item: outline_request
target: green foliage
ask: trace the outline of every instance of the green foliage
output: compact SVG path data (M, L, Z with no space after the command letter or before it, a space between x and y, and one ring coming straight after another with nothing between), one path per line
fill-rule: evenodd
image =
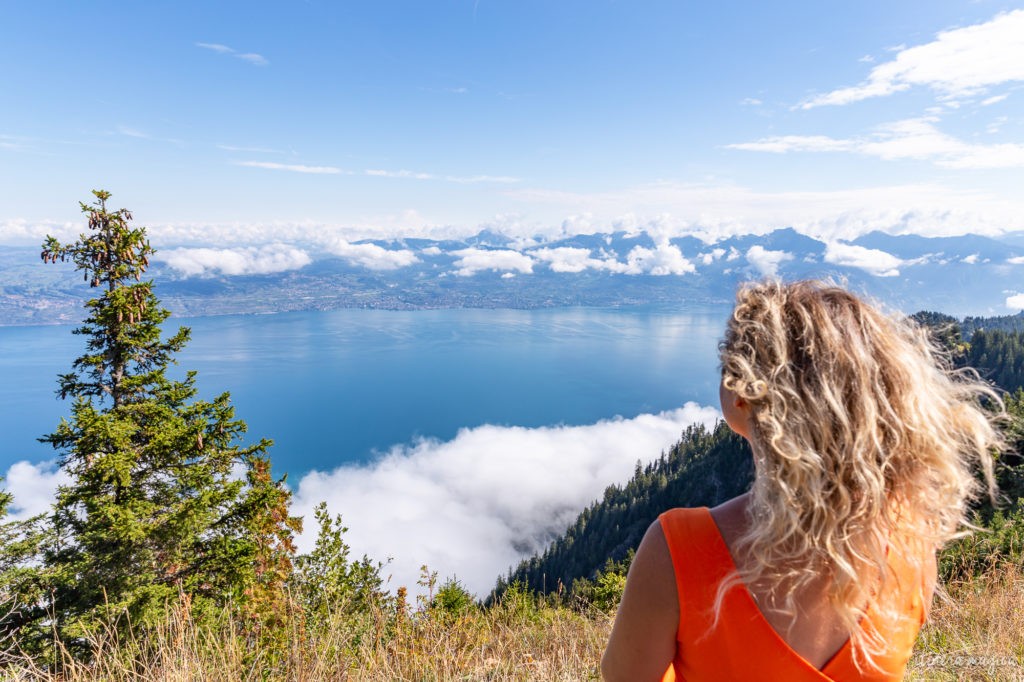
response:
M101 627L145 629L148 623L161 621L166 604L185 599L196 617L208 616L227 603L240 604L259 621L283 603L285 582L290 571L291 533L300 527L287 513L288 493L282 482L270 479L266 439L245 448L239 444L246 424L235 417L227 392L210 401L197 400L194 371L178 382L166 376L174 354L186 344L190 330L183 328L164 341L160 327L169 315L153 294L153 283L142 278L153 252L142 228L130 228L130 211L106 209L109 192L95 191L96 203L82 206L90 230L68 245L48 236L41 254L45 263L70 260L99 295L87 302L88 317L74 333L86 337L86 351L59 380L58 395L73 400L71 416L41 440L55 447L72 483L60 488L41 551L45 600L37 603L33 617L38 631L50 630L73 655L88 657L88 638ZM236 480L231 471L240 464L247 470L247 481Z
M327 626L338 613L357 613L386 602L381 573L384 564L373 561L366 556L356 560L350 559L351 549L343 538L348 529L343 525L341 515L331 517L322 501L315 509L314 514L319 527L316 543L312 552L296 557L294 583L309 628Z
M983 376L1007 391L1012 392L1024 386L1024 331L1009 331L979 329L973 334L963 361L965 365L976 368Z
M953 364L959 365L963 363L968 345L964 342L961 325L956 318L942 313L931 311L920 311L909 317L922 326L928 329L934 342L948 351Z
M943 581L961 581L977 576L996 573L1009 563L1024 567L1024 510L1019 501L1007 510L995 510L987 520L978 511L972 521L980 529L946 547L939 557L939 571Z
M455 577L451 577L443 583L429 602L428 607L430 611L439 616L445 621L465 615L475 610L477 605L474 597Z
M520 581L512 581L506 585L498 597L489 604L488 608L497 610L501 617L511 622L535 619L541 609L541 605L538 593Z
M269 459L252 455L248 461L245 493L234 514L240 523L242 544L238 555L250 558L235 579L244 589L241 599L236 599L253 650L264 657L282 655L287 647L288 626L298 610L287 590L294 571L293 560L296 551L292 534L302 531L301 518L289 516L291 493L284 484L286 478L275 480L271 475Z
M602 611L610 613L616 610L621 599L630 565L635 554L634 550L630 549L625 559L618 561L609 558L602 569L597 572L592 581L586 578L578 578L572 582L570 593L576 604L592 607Z
M9 506L13 498L9 492L0 491L0 642L5 641L23 629L26 623L31 622L38 611L37 606L47 597L44 578L45 570L38 563L38 558L47 536L43 515L20 521L7 520ZM24 650L33 652L45 650L48 644L46 636L35 630L18 642Z

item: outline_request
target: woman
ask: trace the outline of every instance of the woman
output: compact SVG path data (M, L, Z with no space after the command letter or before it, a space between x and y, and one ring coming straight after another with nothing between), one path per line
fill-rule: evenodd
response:
M601 668L607 680L900 680L933 593L936 578L935 551L962 528L967 501L979 491L972 469L979 467L994 495L991 450L1003 445L979 399L1001 407L997 394L970 374L953 372L928 341L926 332L904 318L890 317L841 288L820 282L782 283L772 281L742 286L720 347L722 412L730 428L750 442L756 476L751 491L712 509L676 509L664 514L648 528L634 559Z

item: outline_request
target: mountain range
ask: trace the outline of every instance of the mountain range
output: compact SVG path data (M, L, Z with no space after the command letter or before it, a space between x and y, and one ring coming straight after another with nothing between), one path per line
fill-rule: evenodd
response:
M1024 309L1024 233L1009 233L996 237L973 235L930 237L872 232L849 241L819 239L787 228L760 235L738 235L710 243L693 236L662 237L643 231L569 235L558 239L516 238L486 230L465 239L396 239L349 242L334 236L319 243L203 248L159 248L150 271L165 305L179 316L348 308L415 309L465 307L490 308L531 308L559 306L683 305L729 303L738 282L774 274L786 279L832 277L899 310L939 309L953 314L998 315ZM92 294L69 265L43 265L35 248L0 246L0 325L70 323L79 320L81 302Z

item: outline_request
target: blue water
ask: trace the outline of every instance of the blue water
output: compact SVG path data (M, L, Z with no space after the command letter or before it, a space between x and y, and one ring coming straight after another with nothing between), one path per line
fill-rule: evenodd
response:
M311 469L329 469L343 462L371 460L375 453L423 437L450 440L459 429L487 423L531 427L559 424L587 424L618 415L628 417L680 407L686 401L717 405L717 344L728 312L725 308L680 309L577 309L389 311L350 310L204 318L177 321L192 328L192 341L179 356L178 375L186 369L197 369L200 394L207 398L229 389L237 416L249 422L249 439L270 438L276 441L271 453L276 472L288 471L292 479ZM82 351L84 339L70 334L71 327L0 327L0 473L17 460L39 461L54 458L54 451L34 439L52 429L71 407L55 398L56 379Z

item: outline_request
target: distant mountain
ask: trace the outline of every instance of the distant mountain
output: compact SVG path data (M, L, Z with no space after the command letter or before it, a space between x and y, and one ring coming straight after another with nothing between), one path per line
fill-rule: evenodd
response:
M465 239L396 239L216 249L161 249L149 274L159 281L165 303L178 315L201 315L367 307L393 309L446 308L450 307L531 308L558 306L682 305L730 302L738 282L772 273L785 278L834 277L901 310L933 309L992 316L1014 311L1006 303L1024 303L1024 235L1008 234L1004 239L972 235L936 238L873 232L848 242L826 242L788 228L761 235L739 235L708 244L692 236L664 238L641 231L570 235L550 240L514 238L489 230ZM0 324L37 324L78 321L81 301L91 294L69 265L46 265L39 261L37 248L0 247Z
M1015 252L1024 250L1024 246L1017 246L987 237L973 235L949 237L924 237L913 235L904 235L894 236L877 230L856 238L850 243L872 249L881 250L903 259L912 260L931 253L937 260L960 261L976 256L980 261L1002 261L1006 259L1009 251Z

